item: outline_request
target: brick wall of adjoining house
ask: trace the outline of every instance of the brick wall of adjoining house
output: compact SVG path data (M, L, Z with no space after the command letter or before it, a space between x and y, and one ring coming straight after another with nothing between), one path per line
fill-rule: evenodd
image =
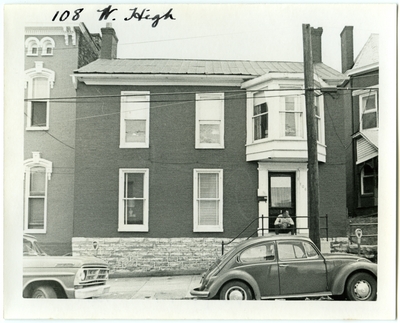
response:
M108 262L112 274L147 274L163 272L171 272L176 273L192 271L200 273L209 267L221 254L221 246L222 240L219 238L73 238L72 243L73 256L96 256ZM228 251L241 240L237 240L225 248L225 252ZM93 247L97 243L97 250ZM225 242L230 241L227 238Z

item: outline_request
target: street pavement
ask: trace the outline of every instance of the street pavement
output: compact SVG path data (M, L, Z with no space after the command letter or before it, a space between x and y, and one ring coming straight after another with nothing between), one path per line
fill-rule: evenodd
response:
M157 299L161 300L188 299L194 298L190 294L190 290L200 285L201 275L184 275L182 276L143 277L123 278L112 278L108 280L108 282L111 288L109 293L97 298L106 299Z

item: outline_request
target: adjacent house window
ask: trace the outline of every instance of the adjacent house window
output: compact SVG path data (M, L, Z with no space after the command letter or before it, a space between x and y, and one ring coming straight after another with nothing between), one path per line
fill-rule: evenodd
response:
M48 79L43 77L37 77L32 80L32 99L30 102L30 107L28 123L30 128L48 128L48 103L49 92L50 92Z
M223 194L222 190L223 184L223 169L194 169L194 232L223 232Z
M120 148L149 148L149 129L150 107L150 92L122 91L121 94L120 143Z
M378 177L377 172L376 174L375 169L368 164L365 164L361 171L361 194L364 195L373 195L375 192L376 183L378 182L377 176Z
M301 108L299 97L291 96L285 96L284 99L284 109L280 111L280 121L281 137L303 137L303 112Z
M220 149L224 148L224 93L204 93L196 95L196 140L195 147L199 148Z
M27 55L30 56L38 56L39 48L40 47L39 44L40 44L39 40L35 37L28 37L25 42L25 46L27 50Z
M321 117L321 111L319 103L319 99L318 97L314 97L314 104L316 123L316 133L317 141L320 142L322 141L322 135L321 130L322 132Z
M149 213L148 209L149 201L149 169L120 169L119 180L119 220L118 231L147 232L149 228Z
M378 127L378 109L377 92L370 92L360 96L360 118L361 130L369 129Z
M53 50L55 46L55 43L53 39L49 37L44 37L46 38L41 39L42 55L43 56L49 56L53 55Z
M49 120L50 90L53 86L55 77L54 71L43 68L43 62L35 62L35 67L25 71L26 83L28 91L27 92L27 130L49 130Z
M24 162L25 170L25 212L24 231L32 233L45 233L46 231L48 184L50 177L51 179L52 167L52 163L46 160L40 158L40 154L35 152L32 159L27 160Z
M253 124L254 134L254 140L265 139L263 138L268 138L268 107L264 93L259 93L254 96Z

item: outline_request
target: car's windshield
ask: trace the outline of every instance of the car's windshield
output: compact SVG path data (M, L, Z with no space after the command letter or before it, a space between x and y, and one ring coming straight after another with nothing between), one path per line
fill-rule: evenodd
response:
M38 244L32 241L25 239L23 241L23 255L26 256L45 256L46 254L39 246Z

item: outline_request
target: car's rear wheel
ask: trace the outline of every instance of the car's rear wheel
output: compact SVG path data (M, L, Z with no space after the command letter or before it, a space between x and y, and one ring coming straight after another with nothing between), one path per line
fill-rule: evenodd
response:
M240 281L233 281L229 282L223 286L220 292L220 299L223 300L251 300L252 298L252 294L251 290L248 285Z
M377 292L377 285L376 278L371 275L367 273L356 273L350 277L347 283L346 288L346 293L347 299L351 300L362 301L371 301L376 300Z
M48 286L39 286L34 290L32 294L32 298L57 298L57 295L55 291L52 287Z

